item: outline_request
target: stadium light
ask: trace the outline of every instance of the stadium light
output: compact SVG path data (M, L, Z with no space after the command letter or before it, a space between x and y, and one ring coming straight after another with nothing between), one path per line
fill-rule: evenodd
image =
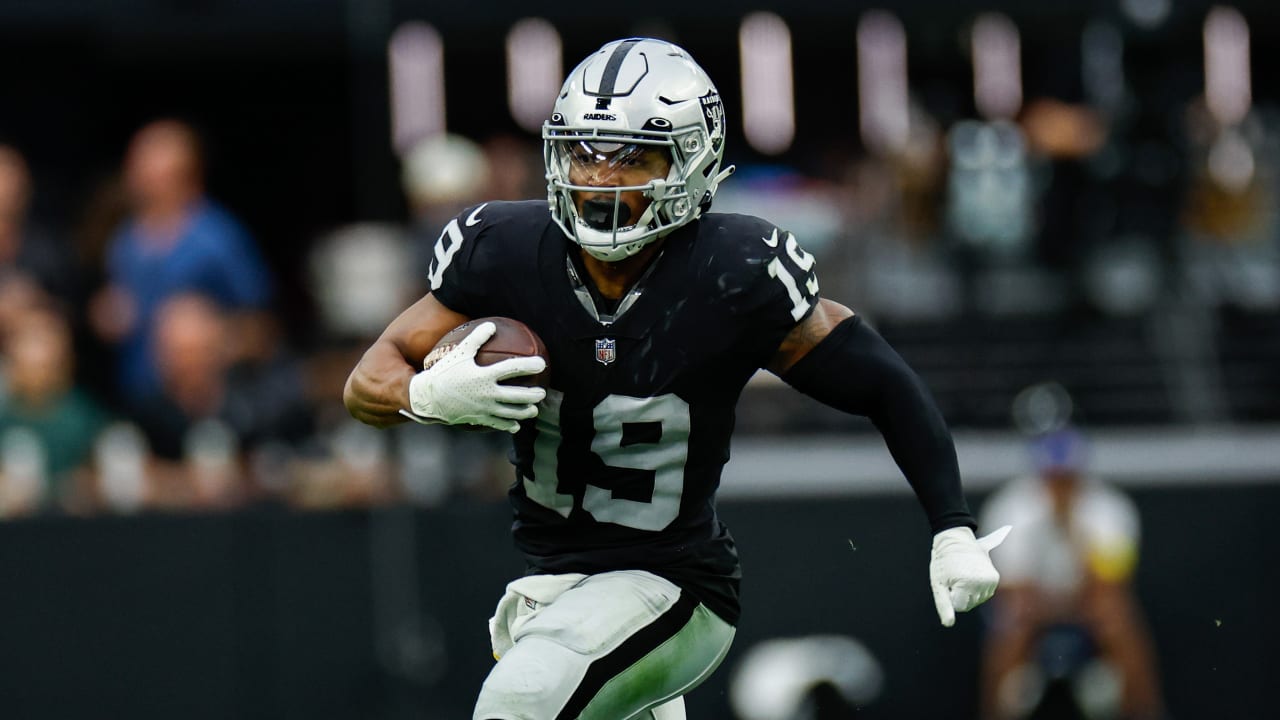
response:
M1022 103L1022 88L1020 38L1017 28L1007 16L996 13L984 13L975 20L971 34L971 52L974 76L974 91L975 103L980 114L988 120L1011 119L1018 113Z
M392 144L397 153L402 156L422 140L444 132L446 127L445 85L443 44L440 34L429 24L414 21L402 24L392 35L388 44L388 56L390 79L391 123Z
M909 137L909 102L906 34L900 21L888 11L869 11L860 19L856 32L860 130L865 146L883 153L896 153L906 149Z
M513 117L522 128L536 134L550 114L563 77L562 62L562 44L560 34L550 22L539 18L525 18L513 25L506 38L508 93L508 103Z
M747 16L741 24L739 34L744 133L749 144L759 152L770 155L780 154L788 149L793 141L795 132L792 61L790 32L785 22L777 14L758 12Z
M1219 123L1225 126L1236 125L1245 118L1251 106L1250 35L1247 22L1240 12L1232 8L1217 6L1208 13L1203 28L1205 89L1206 103L1210 112Z

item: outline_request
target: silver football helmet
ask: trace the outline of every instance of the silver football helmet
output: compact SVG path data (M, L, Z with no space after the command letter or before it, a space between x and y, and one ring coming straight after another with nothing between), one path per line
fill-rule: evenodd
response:
M569 237L597 259L612 263L633 255L649 244L700 216L709 207L718 185L735 167L721 168L725 137L724 108L717 90L703 69L682 48L661 40L633 38L608 43L577 66L568 76L543 129L545 166L551 215ZM652 154L658 148L670 163L669 171L642 184L619 185L616 180L597 178L593 184L575 184L570 177L576 163L589 162L629 166ZM637 190L652 202L634 219L621 194ZM580 214L572 193L612 194L612 203L596 200Z

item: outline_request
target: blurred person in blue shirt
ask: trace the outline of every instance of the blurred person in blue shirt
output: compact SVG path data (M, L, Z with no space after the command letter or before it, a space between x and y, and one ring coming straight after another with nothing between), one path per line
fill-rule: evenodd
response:
M157 308L169 297L194 291L211 298L232 315L232 356L251 356L271 338L273 325L266 308L272 292L272 278L257 245L246 230L228 211L205 195L202 145L195 129L181 122L168 119L147 124L134 135L125 158L124 179L132 213L113 236L106 253L106 284L90 305L90 321L101 338L117 345L117 389L125 405L154 393L160 384L154 354L154 319Z

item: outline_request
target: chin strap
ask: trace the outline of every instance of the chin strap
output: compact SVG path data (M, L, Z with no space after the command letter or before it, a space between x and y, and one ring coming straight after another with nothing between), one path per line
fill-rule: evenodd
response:
M736 165L730 165L715 176L709 186L713 190L724 180L736 172Z
M730 165L725 168L714 176L708 186L709 195L713 196L715 191L720 183L736 172L736 165ZM710 197L707 200L699 204L693 211L693 219L698 219L707 211L711 203Z

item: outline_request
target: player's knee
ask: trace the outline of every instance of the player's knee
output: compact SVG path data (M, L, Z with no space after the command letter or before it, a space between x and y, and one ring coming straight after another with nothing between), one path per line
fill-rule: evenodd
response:
M490 718L500 714L506 718L515 717L537 720L539 710L553 694L556 683L545 673L534 667L504 668L500 663L484 682L478 699L477 708L487 713L476 717Z
M482 686L474 717L478 720L494 717L539 720L555 716L577 687L586 661L571 650L540 638L527 638L518 643L492 670Z

